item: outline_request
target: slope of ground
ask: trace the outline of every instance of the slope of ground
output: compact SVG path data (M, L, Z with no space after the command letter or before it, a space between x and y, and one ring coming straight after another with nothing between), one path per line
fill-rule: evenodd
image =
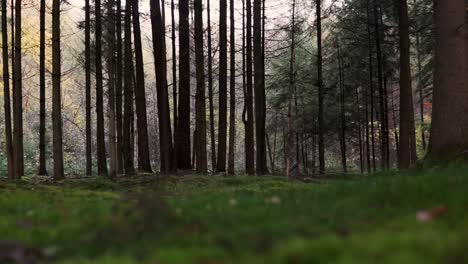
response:
M352 179L324 181L320 183L289 182L279 177L220 177L198 176L173 177L157 180L154 175L120 179L117 183L102 179L72 179L56 184L34 178L16 182L0 181L0 259L37 252L37 258L43 257L58 263L447 263L468 263L468 169L452 167L421 172L413 171L402 174L390 173L368 176L358 176Z

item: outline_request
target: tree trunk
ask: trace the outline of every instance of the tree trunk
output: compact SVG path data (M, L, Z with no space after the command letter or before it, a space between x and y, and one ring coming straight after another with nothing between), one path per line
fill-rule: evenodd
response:
M135 89L135 97L137 121L138 149L138 171L152 173L150 159L148 140L147 115L146 110L146 105L145 84L144 75L143 56L140 25L139 3L138 0L134 0L132 3L133 31L134 37L135 59L136 84Z
M246 173L250 175L255 174L255 163L254 156L255 158L254 137L253 95L252 78L252 27L251 0L246 0L246 43L245 47L246 59L246 85L244 98L245 102L245 106L244 106L246 114L245 114L243 119L245 127L245 155Z
M107 52L108 52L107 57L108 85L108 129L109 137L108 141L110 154L110 168L109 175L112 179L116 176L118 169L117 150L116 131L116 119L115 96L115 83L116 77L115 72L116 68L115 49L115 18L114 7L115 3L114 0L107 0L107 43L108 47Z
M21 24L21 0L16 0L15 9L15 34L13 75L14 79L13 92L13 110L14 128L13 135L15 162L15 170L16 178L19 179L24 175L24 159L23 136L23 117L22 72L22 44L21 37L22 33Z
M89 0L86 0L85 3L85 86L86 120L86 157L86 175L91 176L92 174L92 128L91 105L91 50L90 43L91 39L90 26L90 4Z
M40 116L39 139L39 166L38 175L47 175L46 164L46 145L45 141L46 121L46 103L45 92L46 88L45 79L45 9L46 4L45 0L41 0L40 7L40 65L39 69L40 89Z
M236 126L235 122L236 116L236 102L235 91L236 77L235 44L235 29L234 0L230 0L230 98L229 135L229 140L228 163L228 174L233 175L235 174L234 166L235 154L235 142Z
M14 162L14 155L12 137L11 111L10 98L10 79L9 75L8 58L8 45L4 44L2 47L3 73L3 90L4 104L5 126L5 142L6 146L7 166L8 175L9 179L15 179ZM7 20L7 8L6 1L2 1L1 5L2 11L1 15L2 15L1 21L2 25L2 43L8 43Z
M206 137L207 137L206 128L206 110L205 87L205 75L204 58L203 25L203 7L202 0L194 0L195 30L195 48L196 70L196 128L195 130L197 135L196 160L195 166L198 173L207 173L207 150L206 146L207 142Z
M256 126L255 131L256 139L255 137L256 145L256 171L257 175L263 175L267 173L265 135L265 108L266 110L264 79L262 37L262 7L261 9L262 0L254 0L253 12L254 24L253 31L254 29L253 39L254 51L253 49L254 57L254 73L255 109L255 124Z
M133 140L133 113L134 115L133 106L133 63L132 54L131 31L131 0L126 0L125 6L124 41L124 105L123 128L123 160L124 170L127 175L135 174L133 155L133 146L132 148Z
M214 113L213 90L213 78L212 55L212 44L211 25L210 2L210 0L207 0L207 27L208 63L208 86L209 108L210 130L211 157L211 162L212 170L215 171L216 169L216 158L215 123Z
M175 26L176 28L175 19L175 7L174 0L171 0L171 21L172 27L171 31L172 51L172 88L173 110L173 128L174 132L173 136L174 140L174 145L176 144L175 141L176 137L177 125L178 116L177 115L178 108L177 99L177 60L176 41ZM172 169L176 170L177 166L177 162L176 151L171 146L172 158ZM171 144L172 146L172 141Z
M370 108L370 149L371 153L369 154L372 160L372 171L376 171L375 148L375 144L374 121L374 93L375 95L374 88L374 79L373 75L374 71L373 64L373 55L372 34L370 26L373 23L370 14L370 4L369 0L367 2L367 10L366 8L367 16L367 25L368 45L369 75L369 88Z
M344 173L347 173L347 167L346 144L346 127L345 104L345 92L343 76L344 76L343 69L341 53L339 43L337 43L338 60L339 76L340 101L340 119L341 123L340 130L340 142L341 158L342 168Z
M220 0L220 7L219 30L219 108L218 131L218 145L217 172L226 172L226 162L227 128L227 20L227 0Z
M178 106L177 124L176 133L176 147L177 167L182 170L191 169L191 147L190 140L191 136L190 129L190 39L189 16L189 0L180 0L179 3L179 83Z
M53 103L52 108L53 142L54 173L54 180L60 180L64 178L63 154L62 131L61 101L61 58L60 35L60 0L54 0L52 10L52 65L53 69L52 74L52 85L53 83L52 100Z
M317 34L317 74L318 96L318 139L318 144L319 152L318 150L319 162L319 172L321 175L325 174L325 166L324 133L324 92L322 72L322 38L321 15L321 0L315 0L316 4L316 12Z
M292 8L291 25L290 24L291 32L291 47L290 51L289 74L288 101L287 120L287 125L288 131L287 135L286 152L286 175L288 179L291 179L295 176L293 175L294 159L295 155L294 150L294 141L295 135L294 122L294 118L292 109L293 105L293 99L295 88L295 68L294 70L295 62L295 26L296 28L295 19L295 14L296 2L297 1L293 0L292 4Z
M107 165L106 156L105 139L104 122L103 99L103 87L102 64L102 51L101 47L102 39L102 30L101 7L101 0L95 0L95 44L96 52L95 50L96 76L96 99L97 129L97 150L98 170L98 174L102 176L107 176Z
M431 159L438 161L464 153L465 157L468 146L468 70L468 14L466 11L465 1L461 0L444 1L436 0L435 5L436 37L436 67L434 80L433 107L433 121L430 135L429 154Z
M400 141L399 164L399 169L406 169L415 163L416 159L414 156L416 146L415 142L414 125L413 101L412 97L410 55L409 24L407 5L407 0L400 0L398 8L399 12L400 61Z
M116 5L117 5L116 12L115 20L116 24L116 64L115 97L115 102L116 132L117 138L116 142L117 146L117 173L121 175L124 171L123 164L123 154L122 156L123 148L122 149L123 141L123 122L122 109L123 73L123 67L122 63L123 59L122 52L122 19L121 0L117 0Z

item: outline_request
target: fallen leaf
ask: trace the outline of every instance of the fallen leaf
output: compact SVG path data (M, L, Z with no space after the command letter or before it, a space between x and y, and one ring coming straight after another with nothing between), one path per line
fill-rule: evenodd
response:
M432 221L432 220L445 214L448 210L447 206L443 205L442 206L438 206L433 208L429 210L422 210L417 212L416 215L416 219L420 222L427 222Z

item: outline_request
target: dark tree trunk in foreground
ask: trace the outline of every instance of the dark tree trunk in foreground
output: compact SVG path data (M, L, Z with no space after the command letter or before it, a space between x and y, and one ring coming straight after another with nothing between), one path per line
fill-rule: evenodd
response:
M21 38L22 34L21 23L21 0L16 0L15 7L15 32L14 54L13 77L13 121L14 123L13 138L15 161L15 174L17 179L24 175L24 159L23 136L23 115L22 72L22 44Z
M115 18L114 7L115 3L114 0L107 0L107 61L108 83L108 130L109 136L108 140L110 156L110 168L109 175L112 179L116 176L118 168L117 152L118 152L117 146L116 135L116 124L115 91L115 81L116 77L115 72L116 68L115 47Z
M102 64L102 47L102 30L101 7L101 0L95 0L95 46L96 50L95 52L96 74L96 110L97 122L96 120L97 128L97 150L98 174L102 176L107 176L107 166L105 144L104 118L103 101L103 87Z
M190 140L191 136L190 129L190 39L189 16L189 0L180 0L179 3L179 83L178 106L177 124L175 144L176 149L177 165L178 169L191 169L191 147Z
M7 167L8 175L9 179L15 179L14 162L12 136L11 112L10 97L10 92L8 58L8 45L2 45L3 74L3 94L4 98L5 132L5 139L7 162ZM7 18L7 8L6 1L2 1L1 7L2 9L1 13L2 33L2 43L8 43Z
M147 120L145 86L144 73L143 56L140 25L139 2L138 0L133 0L132 3L133 31L134 35L135 59L136 84L135 89L135 98L137 121L138 145L138 170L142 172L152 172L151 168L149 152Z
M246 41L245 49L246 57L246 82L245 93L244 97L245 102L243 120L245 127L245 155L246 173L250 175L255 174L255 163L254 159L255 155L254 142L253 101L252 73L252 15L251 0L246 0Z
M220 0L220 7L219 30L219 109L218 132L218 147L217 170L219 172L225 172L226 168L227 124L227 20L227 0Z
M235 142L236 126L235 122L236 112L236 99L235 95L236 73L235 48L235 29L234 0L230 0L230 93L229 91L230 96L229 135L228 163L228 174L232 175L235 174L234 166L235 156Z
M85 90L86 118L86 127L85 131L86 137L86 175L91 176L92 174L92 130L91 107L91 52L90 43L91 39L90 26L90 0L86 0L85 3Z
M256 158L256 171L257 175L262 175L267 174L265 134L265 123L266 121L265 116L266 108L264 84L263 58L262 37L262 15L261 0L254 0L253 9L254 26L253 28L254 32L253 36L254 72L255 110L255 126Z
M287 115L287 129L288 127L286 142L286 148L285 152L286 156L286 175L288 179L292 179L294 177L293 173L294 161L294 157L296 156L294 152L294 144L295 135L293 109L293 100L295 88L295 71L294 67L295 63L295 26L295 14L296 2L297 1L293 0L292 6L291 27L291 47L290 51L289 72L288 102Z
M466 158L466 151L468 147L468 62L468 14L466 11L466 5L464 0L453 0L449 1L435 0L435 7L436 35L436 67L434 79L433 106L433 114L429 150L430 158L435 161L446 159L464 153Z
M322 72L322 39L321 16L321 0L316 0L316 12L317 34L317 74L318 96L318 145L319 167L319 172L322 176L325 172L325 164L324 141L324 92Z
M45 0L41 0L40 7L40 64L39 68L40 90L40 116L39 139L39 166L38 175L47 175L46 164L46 145L45 141L46 123L46 96L45 92L46 88L45 77L45 16L46 2Z
M115 99L116 135L117 153L116 157L117 161L117 173L121 175L124 171L123 164L123 154L122 156L123 148L122 149L123 141L123 120L122 111L123 73L123 67L122 60L123 62L122 47L122 19L121 0L117 0L116 5L117 5L115 18L116 26L116 66L115 95Z
M160 142L159 146L160 150L161 166L161 172L165 174L169 174L173 168L171 163L172 157L172 139L170 119L169 100L167 80L167 73L166 58L164 46L164 27L163 27L161 11L159 0L151 0L150 5L154 55L157 87L159 127L159 136Z
M398 8L399 10L399 26L400 48L400 140L399 163L399 169L406 169L413 165L416 162L415 151L416 146L415 141L414 118L411 79L410 52L409 23L407 5L407 0L400 0Z
M172 26L171 31L172 53L172 88L173 110L173 130L174 146L175 144L176 133L177 127L177 122L178 118L177 113L178 109L177 100L177 60L176 41L175 26L176 28L175 19L175 7L174 0L171 0L171 22ZM177 162L176 151L172 148L172 165L173 169L177 169Z
M210 132L211 156L211 162L212 170L215 171L216 169L216 158L215 123L214 113L213 90L213 69L212 62L213 64L212 55L212 42L211 27L210 0L207 0L207 29L208 61L208 86L209 108Z
M64 178L63 154L62 131L61 101L61 58L60 35L60 0L53 0L52 15L52 86L52 115L53 137L53 148L54 170L54 180L59 180Z
M202 0L194 0L195 24L195 46L196 68L196 130L196 138L197 142L195 152L196 150L196 171L199 173L207 173L207 150L206 146L207 142L206 137L207 137L206 128L206 107L205 90L204 55L203 48L204 50L203 35L203 7Z
M124 170L127 175L131 175L135 173L133 154L133 139L132 141L133 133L132 134L133 126L133 116L134 112L133 107L133 63L132 54L131 31L131 0L126 0L125 6L124 41L124 105L123 128L123 162Z

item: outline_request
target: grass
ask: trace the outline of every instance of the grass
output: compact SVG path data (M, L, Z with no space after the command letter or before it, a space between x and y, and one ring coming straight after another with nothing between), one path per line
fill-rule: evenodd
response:
M358 177L352 180L333 180L320 184L289 182L279 177L217 177L197 176L175 177L157 180L155 176L148 175L133 179L125 178L115 183L102 179L67 180L58 184L43 182L33 178L17 182L0 181L0 240L18 241L41 250L57 263L377 263L468 263L468 195L468 168L450 167L423 171L410 171L402 174L390 173ZM448 212L424 224L416 219L416 212L438 206L446 206Z

